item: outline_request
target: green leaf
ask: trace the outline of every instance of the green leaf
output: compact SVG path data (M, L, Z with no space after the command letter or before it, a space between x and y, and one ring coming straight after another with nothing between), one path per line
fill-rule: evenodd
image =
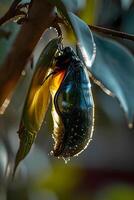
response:
M96 53L96 47L93 36L91 31L85 22L78 17L74 14L70 12L68 12L68 16L70 20L70 23L71 25L77 40L77 46L78 46L81 53L82 58L83 56L83 61L87 67L88 68L90 69L95 59Z
M25 103L24 107L21 121L19 131L18 130L20 141L20 146L16 156L15 166L14 169L14 174L20 161L25 158L25 157L28 153L29 152L38 132L39 131L45 116L49 103L50 96L49 89L51 78L48 78L45 82L44 80L46 76L50 73L52 69L51 68L54 57L55 54L58 48L59 43L61 39L60 38L56 38L52 40L51 40L42 52L40 57L37 63L34 75L33 76L31 83Z
M83 60L87 67L88 68L90 68L92 65L94 61L96 54L96 47L92 33L90 29L86 23L74 14L73 13L68 11L69 10L67 4L67 3L71 6L69 7L73 6L74 2L72 1L59 0L52 0L51 3L53 3L59 9L62 14L66 19L70 25L73 31L77 41L77 45L79 46L79 50L81 51L81 54L84 59Z
M127 117L129 123L129 127L132 127L133 122L134 118L134 57L127 49L117 42L110 39L103 38L97 35L94 36L97 48L97 52L95 61L91 69L91 72L93 76L96 80L95 82L108 94L113 96L117 98Z

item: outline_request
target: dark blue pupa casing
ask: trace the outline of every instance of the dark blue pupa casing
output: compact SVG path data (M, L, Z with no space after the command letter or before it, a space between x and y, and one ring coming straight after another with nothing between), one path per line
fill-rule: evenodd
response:
M88 145L92 138L94 123L94 103L92 95L91 86L86 67L84 65L70 47L66 47L63 51L63 54L57 60L57 65L56 63L58 69L65 69L66 72L61 84L56 93L54 97L54 104L55 110L60 120L53 119L56 123L54 130L53 136L55 143L53 152L54 156L68 158L74 156L76 156L82 152Z

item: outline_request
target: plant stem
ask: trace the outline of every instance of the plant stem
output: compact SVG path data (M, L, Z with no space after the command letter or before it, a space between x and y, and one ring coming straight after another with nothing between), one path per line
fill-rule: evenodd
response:
M118 37L122 39L125 39L134 41L134 35L132 34L128 34L124 32L117 31L105 28L99 26L89 25L90 29L93 31L97 32L111 36Z

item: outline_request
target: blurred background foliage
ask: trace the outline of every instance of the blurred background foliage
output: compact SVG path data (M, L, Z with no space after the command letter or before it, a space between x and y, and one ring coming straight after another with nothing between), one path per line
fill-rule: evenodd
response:
M19 123L24 102L28 87L34 70L30 66L29 62L26 69L22 74L11 103L4 115L0 117L0 200L54 200L71 200L75 199L80 200L134 200L134 158L133 154L134 138L134 129L129 130L123 112L119 106L118 101L103 93L97 86L93 85L93 94L96 106L95 113L95 129L92 143L89 146L79 157L71 159L66 165L63 160L58 160L49 155L53 142L51 137L53 129L51 113L50 109L34 146L28 157L22 162L18 170L14 181L10 183L11 171L13 166L14 158L18 148L19 141L16 133L18 129ZM77 0L74 10L77 14L89 24L94 24L134 34L134 0ZM5 57L9 51L20 26L13 23L8 23L0 28L0 63L3 63ZM42 49L47 43L49 39L54 37L56 33L52 30L48 30L43 36L36 48L34 54L34 62L35 64ZM5 13L12 1L10 0L0 0L0 17ZM117 39L123 44L134 54L134 45L131 41ZM70 43L66 39L65 43Z

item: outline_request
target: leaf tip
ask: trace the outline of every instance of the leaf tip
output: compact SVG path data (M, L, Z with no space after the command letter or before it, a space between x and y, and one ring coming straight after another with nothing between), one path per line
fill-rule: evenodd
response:
M30 150L35 139L35 135L37 134L30 132L31 131L26 130L25 126L21 123L21 124L20 128L18 132L20 139L20 144L15 160L15 161L12 177L14 178L17 168L20 162L26 157Z
M17 157L16 157L13 170L12 175L12 182L14 180L16 172L18 166L20 161L17 160Z

